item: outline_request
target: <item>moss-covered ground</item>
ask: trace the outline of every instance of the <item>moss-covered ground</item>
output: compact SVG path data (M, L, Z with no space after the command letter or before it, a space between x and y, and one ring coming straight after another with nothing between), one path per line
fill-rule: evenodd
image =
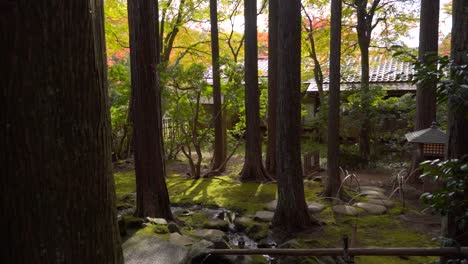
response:
M300 234L296 237L304 247L334 247L341 246L342 235L347 234L351 239L354 246L365 247L433 247L439 245L427 234L420 233L405 226L399 220L399 216L404 210L398 202L387 214L379 216L361 215L357 217L336 216L329 207L316 216L323 224L313 232ZM170 197L172 203L182 205L200 204L205 207L217 206L236 211L244 215L253 215L256 211L264 209L265 204L276 198L276 184L242 183L238 182L235 174L204 179L195 180L187 179L175 173L170 173L166 179ZM133 171L122 171L114 173L117 199L117 204L130 206L134 203L135 183L135 176ZM373 263L384 264L404 264L431 263L435 258L411 257L407 258L393 257L357 257L355 263L369 264ZM305 182L306 201L319 201L319 194L323 187L317 182ZM183 228L190 233L190 227L196 227L206 220L206 216L202 214L180 219L187 222L189 229ZM154 228L147 227L136 231L154 233ZM161 235L165 238L169 235Z

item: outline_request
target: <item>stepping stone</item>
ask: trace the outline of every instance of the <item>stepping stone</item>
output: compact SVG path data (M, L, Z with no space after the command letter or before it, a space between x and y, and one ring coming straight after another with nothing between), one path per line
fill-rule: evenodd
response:
M355 207L346 205L336 205L332 207L332 211L338 214L351 216L355 216L358 214L358 210Z
M365 210L368 213L374 215L380 215L385 213L387 209L386 208L385 206L376 204L360 202L353 205L355 206Z
M189 249L182 246L179 246L156 236L148 235L139 235L137 234L132 236L127 240L122 245L125 264L153 264L157 263L174 264L186 263L189 251Z
M254 220L265 222L268 222L272 221L274 214L274 212L268 211L257 211L254 217Z
M193 244L193 239L185 235L181 235L178 233L171 233L168 241L175 245L182 246L189 246Z
M151 223L157 225L166 225L168 224L166 220L163 218L155 218L147 217L146 220Z
M266 204L265 208L269 211L275 211L277 206L278 201L276 200L274 200Z
M387 198L385 194L384 193L371 190L363 190L365 191L361 191L360 194L366 196L371 196L372 198L377 197L382 199L386 199Z
M217 229L202 229L195 231L193 234L193 236L201 238L212 242L216 242L223 241L226 236L225 232L222 231Z
M212 219L214 220L210 220L203 224L203 227L209 229L218 229L223 231L227 231L229 230L229 226L228 222L223 220L217 219Z
M382 193L385 193L386 190L382 188L374 186L360 186L360 190L362 191L366 191L371 190L369 191L374 191Z
M322 204L317 202L311 202L307 204L308 207L308 211L312 213L318 213L325 209L325 205Z
M394 204L394 202L388 199L383 199L373 198L375 199L370 199L366 202L369 203L380 205L382 205L388 207L392 207Z

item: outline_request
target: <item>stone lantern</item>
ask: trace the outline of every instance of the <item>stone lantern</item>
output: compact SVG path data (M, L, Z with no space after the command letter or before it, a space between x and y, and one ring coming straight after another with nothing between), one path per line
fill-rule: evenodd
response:
M426 159L444 158L445 152L445 145L447 138L446 133L439 129L437 127L435 122L433 122L430 128L412 132L405 134L407 141L411 143L417 144L420 156Z

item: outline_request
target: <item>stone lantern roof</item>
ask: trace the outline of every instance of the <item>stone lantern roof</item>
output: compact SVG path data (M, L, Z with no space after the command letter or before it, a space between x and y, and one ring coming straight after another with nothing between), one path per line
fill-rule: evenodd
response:
M433 122L430 128L425 129L405 134L405 136L408 142L415 143L440 144L445 144L447 139L447 137L446 133L439 129L437 127L435 122Z

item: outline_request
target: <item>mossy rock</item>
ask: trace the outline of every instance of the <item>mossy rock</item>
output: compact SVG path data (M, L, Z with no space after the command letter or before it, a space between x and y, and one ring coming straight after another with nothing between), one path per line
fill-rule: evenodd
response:
M229 225L226 221L218 219L211 219L213 220L209 220L203 223L203 228L212 229L218 229L224 231L228 231L229 229Z
M123 216L123 220L125 223L125 227L128 229L137 229L141 228L144 222L144 219L132 216Z
M165 225L155 225L153 228L155 233L160 234L165 234L169 233L169 230L167 226Z
M269 233L269 229L268 224L258 223L253 223L249 225L248 225L245 230L246 234L252 239L256 241L258 241L267 237Z

